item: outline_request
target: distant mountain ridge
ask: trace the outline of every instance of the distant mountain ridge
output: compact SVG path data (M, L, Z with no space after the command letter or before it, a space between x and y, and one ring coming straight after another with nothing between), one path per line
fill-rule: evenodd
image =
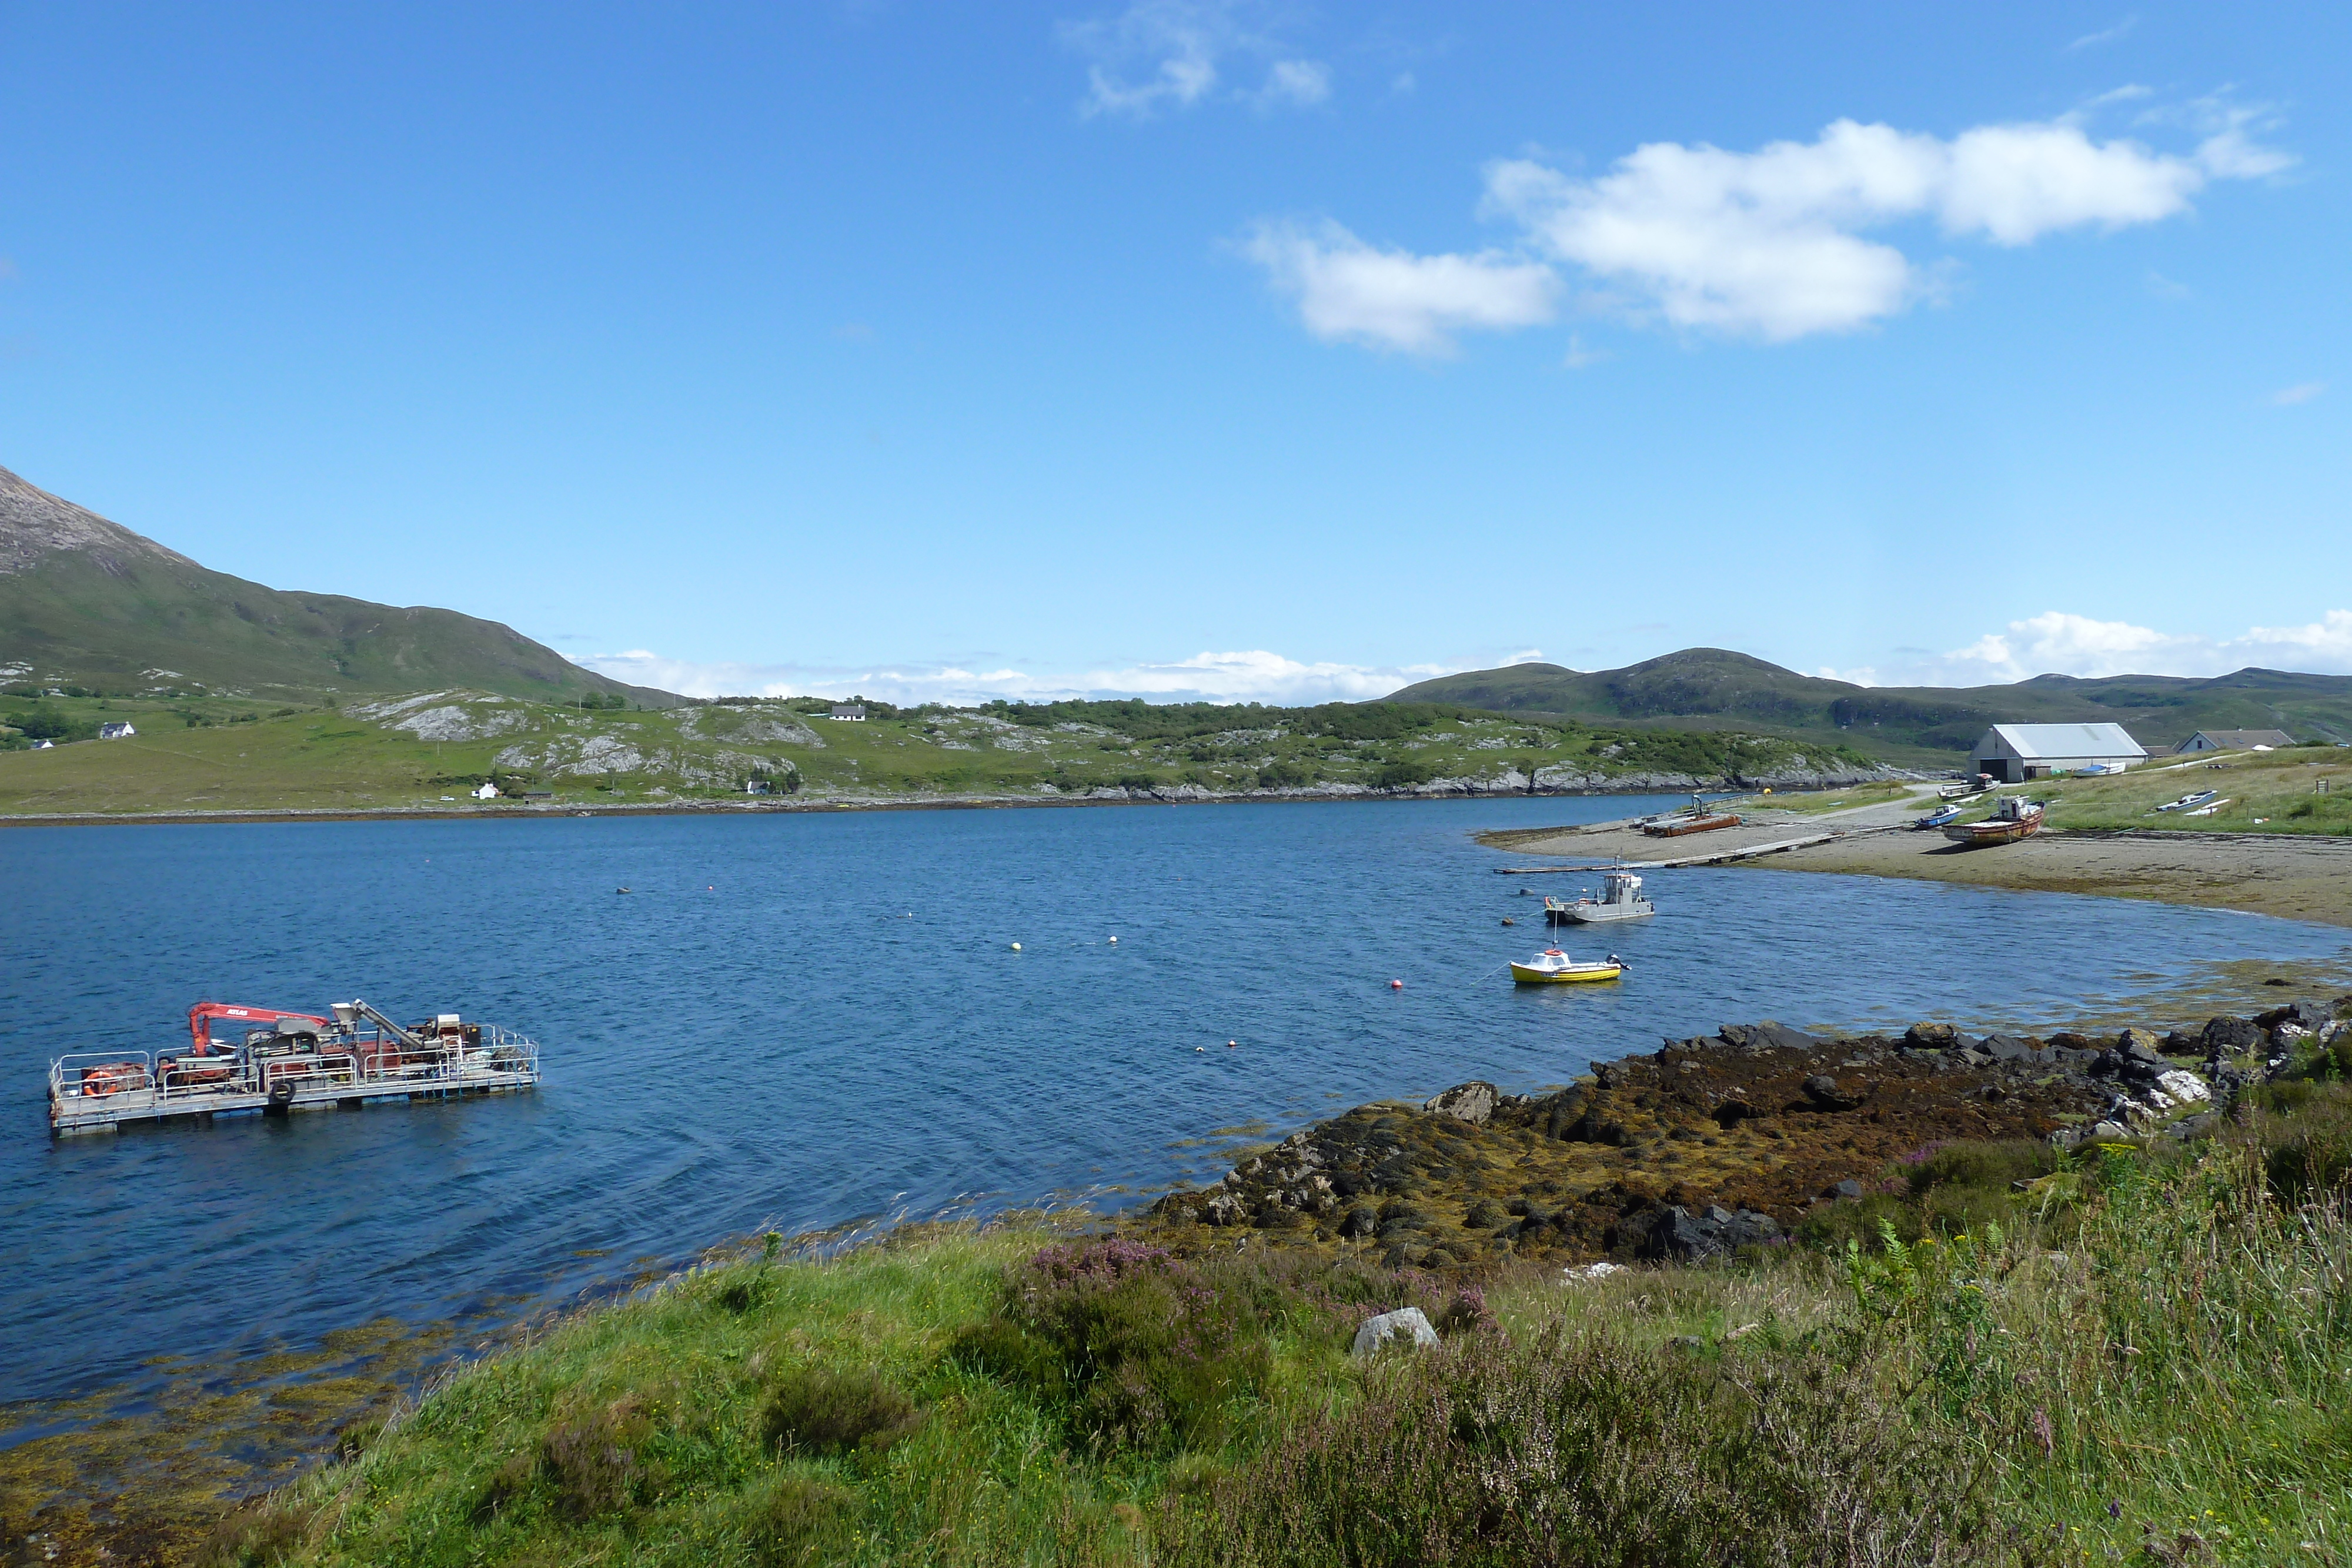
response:
M248 692L407 691L462 685L513 696L557 699L594 692L666 706L680 700L671 694L616 683L499 623L434 607L398 608L336 595L280 591L221 573L0 468L0 685L29 683L130 691L180 685Z
M1742 729L1798 738L1834 739L1902 761L1964 752L1995 722L2116 721L2151 751L2167 751L2199 729L2277 727L2301 739L2352 740L2352 678L2249 668L2212 679L2130 675L2094 679L2046 674L2016 684L1964 688L1871 687L1800 674L1727 649L1693 648L1614 670L1583 673L1549 664L1529 664L1440 677L1405 687L1385 701L1452 703L1499 711L1672 728Z

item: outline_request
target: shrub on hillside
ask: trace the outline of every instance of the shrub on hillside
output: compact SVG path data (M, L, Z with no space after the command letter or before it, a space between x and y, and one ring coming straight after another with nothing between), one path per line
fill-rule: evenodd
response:
M785 1453L815 1456L887 1448L912 1432L920 1419L913 1401L895 1384L870 1370L836 1371L805 1366L788 1373L770 1392L761 1411L762 1435L769 1445Z
M558 1419L541 1444L540 1468L553 1485L560 1508L577 1518L587 1519L611 1514L656 1499L667 1477L663 1467L644 1451L654 1434L653 1416L644 1401L632 1394Z
M2301 1094L2277 1096L2277 1100L2294 1100L2290 1117L2265 1116L2258 1124L2265 1177L2272 1192L2284 1203L2299 1204L2352 1189L2352 1085L2300 1083ZM2283 1083L2273 1087L2283 1092L2290 1086Z
M1157 1248L1111 1241L1045 1249L1014 1273L994 1314L960 1337L954 1354L963 1364L1024 1388L1066 1418L1076 1435L1091 1448L1154 1451L1183 1447L1215 1434L1231 1400L1256 1393L1271 1368L1264 1320L1244 1291L1218 1289L1194 1267Z
M856 1507L856 1496L847 1490L802 1477L779 1476L771 1488L755 1500L746 1531L758 1563L781 1568L840 1561L839 1536Z
M1571 1339L1555 1331L1523 1352L1444 1351L1383 1365L1362 1402L1304 1415L1281 1441L1216 1490L1202 1554L1217 1563L1383 1568L1429 1563L1696 1565L1950 1563L1976 1560L1969 1541L1979 1522L1958 1446L1891 1409L1870 1381L1827 1354L1800 1354L1749 1365L1637 1350L1609 1338Z

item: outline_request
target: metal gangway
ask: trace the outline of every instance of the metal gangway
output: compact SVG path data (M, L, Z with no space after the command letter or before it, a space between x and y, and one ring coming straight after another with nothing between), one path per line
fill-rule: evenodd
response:
M444 1013L424 1027L403 1028L362 1000L332 1004L333 1019L202 1003L191 1010L192 1049L175 1055L119 1051L71 1051L51 1061L48 1075L49 1122L54 1135L111 1132L128 1124L235 1113L288 1114L299 1111L356 1109L373 1101L436 1099L528 1090L539 1082L539 1045L526 1035ZM248 1030L241 1045L211 1040L210 1018L268 1017L274 1027Z

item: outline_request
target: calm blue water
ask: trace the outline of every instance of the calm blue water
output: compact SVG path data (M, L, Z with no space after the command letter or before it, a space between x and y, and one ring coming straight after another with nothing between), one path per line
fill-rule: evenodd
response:
M541 821L13 830L0 836L0 1400L53 1396L124 1379L158 1346L225 1348L394 1316L442 1318L507 1294L562 1294L647 1254L670 1260L765 1224L793 1230L983 1194L996 1202L1209 1172L1213 1152L1175 1142L1260 1118L1280 1128L1369 1098L1434 1091L1475 1075L1525 1088L1719 1022L2044 1021L2209 959L2338 957L2347 937L2334 928L2145 904L1867 879L1700 870L1652 875L1660 918L1593 938L1635 966L1617 988L1517 993L1496 970L1544 943L1542 925L1499 926L1535 909L1472 831L1608 817L1673 802L1614 799ZM49 1141L42 1100L46 1060L64 1049L170 1047L197 997L313 1009L356 994L403 1018L451 1009L526 1030L543 1041L547 1083L534 1095Z

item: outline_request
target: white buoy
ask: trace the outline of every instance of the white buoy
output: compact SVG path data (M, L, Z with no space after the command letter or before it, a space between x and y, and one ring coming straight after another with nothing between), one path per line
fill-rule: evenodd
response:
M1234 1049L1237 1048L1237 1040L1230 1040L1227 1042L1228 1049Z
M1108 938L1109 945L1117 945L1118 938L1115 936Z
M1010 950L1015 952L1019 952L1023 950L1022 946L1019 942L1014 942L1010 945Z

